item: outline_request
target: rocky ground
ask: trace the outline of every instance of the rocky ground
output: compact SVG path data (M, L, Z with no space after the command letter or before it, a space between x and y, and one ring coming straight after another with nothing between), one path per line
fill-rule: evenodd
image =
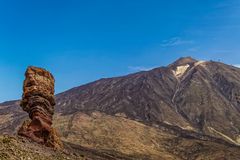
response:
M55 152L52 150L17 137L13 138L7 136L7 140L2 135L2 140L0 146L3 159L21 157L22 155L37 156L55 159L57 158L115 160L200 160L240 160L240 130L239 126L240 122L240 69L235 67L212 61L207 62L197 61L190 58L183 58L168 66L157 68L147 72L142 72L121 77L104 79L75 88L57 95L53 125L58 131L63 142L65 148L64 152ZM0 134L16 135L16 131L22 123L28 116L19 106L19 101L11 101L0 104Z
M0 138L0 160L58 160L77 159L82 160L87 159L86 157L82 156L80 156L72 155L68 153L64 153L64 151L57 151L43 146L28 140L26 138L16 137L5 135L1 135Z

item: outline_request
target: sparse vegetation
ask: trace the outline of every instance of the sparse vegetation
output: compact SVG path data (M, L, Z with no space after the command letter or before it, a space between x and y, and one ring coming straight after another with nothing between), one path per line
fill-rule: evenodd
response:
M17 138L6 136L0 136L0 155L2 159L5 159L21 157L23 160L29 157L35 159L40 158L49 160L54 159L74 159L115 160L210 160L223 159L236 160L240 160L239 134L240 115L238 99L240 87L240 70L234 67L215 62L198 62L189 57L187 58L182 58L167 67L157 68L147 72L142 72L121 77L104 79L82 86L78 87L57 95L56 100L57 104L53 124L60 134L67 152L61 152L52 150L27 141L21 138ZM14 134L27 116L20 108L18 101L13 101L0 104L0 133ZM185 66L187 62L190 66L179 76L175 76L174 72L178 66Z
M0 136L0 160L62 160L78 159L80 160L85 158L81 157L78 157L70 155L68 155L61 151L56 151L38 144L31 142L24 138L18 137L14 137L6 135L2 136Z

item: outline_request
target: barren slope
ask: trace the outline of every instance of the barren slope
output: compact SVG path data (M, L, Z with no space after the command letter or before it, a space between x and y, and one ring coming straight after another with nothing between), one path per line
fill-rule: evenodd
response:
M78 87L72 89L57 95L57 102L55 118L54 122L62 136L62 139L72 145L76 152L82 147L93 149L98 154L107 156L105 158L144 159L207 159L218 159L222 158L231 159L239 159L239 151L240 119L240 69L235 67L212 61L206 62L198 61L188 57L180 59L166 67L157 68L150 71L137 73L121 77L103 79ZM14 133L23 120L26 116L18 105L18 101L13 101L0 104L0 133Z

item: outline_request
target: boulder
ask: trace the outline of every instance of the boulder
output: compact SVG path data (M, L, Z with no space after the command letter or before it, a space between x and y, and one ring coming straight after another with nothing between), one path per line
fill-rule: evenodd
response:
M20 128L18 134L21 136L27 137L38 143L40 143L50 147L57 148L61 148L62 144L59 138L58 138L56 130L52 128L52 122L53 118L55 101L54 94L54 85L55 81L53 75L45 69L40 68L31 66L27 68L25 75L23 90L22 100L20 104L23 110L27 112L29 115L30 120L26 120Z

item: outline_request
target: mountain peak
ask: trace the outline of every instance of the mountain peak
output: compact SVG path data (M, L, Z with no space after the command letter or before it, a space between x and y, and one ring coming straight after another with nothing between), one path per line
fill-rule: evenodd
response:
M193 57L182 57L180 58L173 63L169 65L170 67L175 66L177 66L188 65L186 64L191 65L195 63L198 62L197 60L192 58Z

